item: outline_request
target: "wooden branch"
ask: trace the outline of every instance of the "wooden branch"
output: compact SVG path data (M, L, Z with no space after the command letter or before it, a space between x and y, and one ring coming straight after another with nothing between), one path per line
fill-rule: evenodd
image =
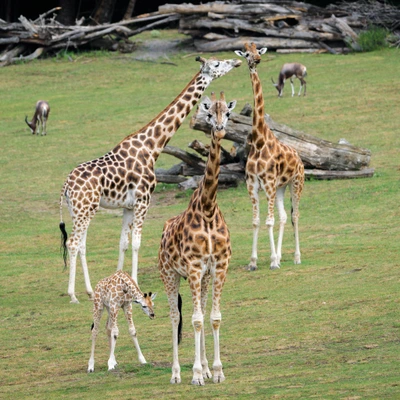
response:
M196 166L194 167L201 165L204 170L206 164L205 163L202 159L193 154L187 152L176 147L171 146L167 146L163 149L163 153L166 154L171 155L183 161L189 165L192 166Z
M209 153L209 145L205 145L199 141L195 140L190 143L189 143L188 147L192 149L201 155L205 157L208 157ZM220 164L222 165L235 162L235 161L234 157L230 154L230 152L221 147L221 155Z

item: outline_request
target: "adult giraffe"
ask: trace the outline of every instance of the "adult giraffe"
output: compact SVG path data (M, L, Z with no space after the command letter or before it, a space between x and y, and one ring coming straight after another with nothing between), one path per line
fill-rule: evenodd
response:
M180 279L182 277L188 280L192 296L193 306L192 324L194 329L195 339L195 361L193 367L192 385L204 385L204 379L212 376L208 366L205 349L204 320L209 282L212 280L212 307L210 317L214 339L214 361L213 365L214 375L213 379L216 384L225 380L220 358L219 337L219 329L221 321L220 300L231 256L231 247L229 231L216 201L220 166L220 141L225 135L225 127L231 112L236 105L236 101L226 103L222 92L221 99L217 101L213 92L211 101L207 98L202 102L201 107L206 114L208 122L212 125L210 150L205 170L205 174L198 187L192 194L188 208L181 214L168 220L165 224L162 236L159 253L159 269L169 301L172 326L173 356L172 375L170 383L181 383L180 368L178 357L178 345L180 341L181 323L181 301L179 293Z
M245 43L245 52L239 50L234 52L238 55L245 58L248 64L254 97L254 105L252 131L250 149L246 166L246 183L253 207L253 242L251 260L247 268L249 270L257 270L257 245L260 222L259 199L258 192L262 189L265 193L268 200L268 216L266 222L268 227L271 250L271 260L270 269L279 269L282 252L282 244L284 229L287 217L284 207L284 194L287 186L290 186L292 207L292 220L295 238L295 249L294 264L301 264L298 228L299 210L299 203L304 184L304 166L296 150L282 143L276 138L266 122L264 116L264 102L261 83L255 66L261 62L261 55L266 53L266 48L257 49L255 43ZM274 217L274 208L275 202L278 210L280 223L278 240L276 249L273 235Z
M129 244L129 233L132 237L132 278L137 282L138 257L143 223L149 207L151 195L156 185L154 166L159 155L197 102L210 83L215 79L224 75L241 64L240 60L232 59L228 60L206 59L197 56L196 60L201 63L200 70L171 104L140 130L126 137L113 149L100 158L80 164L69 175L62 189L60 199L60 226L64 251L64 262L66 266L67 250L70 258L70 271L68 293L72 303L78 303L75 293L76 260L79 252L83 270L87 295L92 298L93 292L90 282L86 257L86 237L89 224L100 206L113 209L123 208L123 220L117 270L123 269L124 256ZM72 232L68 240L62 215L62 208L64 195L73 221Z

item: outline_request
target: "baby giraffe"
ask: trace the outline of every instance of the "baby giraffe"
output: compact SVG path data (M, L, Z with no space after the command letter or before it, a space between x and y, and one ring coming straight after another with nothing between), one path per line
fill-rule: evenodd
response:
M94 357L95 343L99 328L100 320L105 307L108 312L108 316L106 328L109 339L110 355L108 362L108 370L113 370L117 364L114 353L116 342L119 332L117 324L117 317L119 309L123 308L129 327L129 332L132 338L138 354L139 362L144 365L146 361L140 349L136 334L136 330L133 323L132 316L132 302L139 303L144 313L150 317L150 319L154 319L153 305L153 301L156 297L156 293L143 294L136 283L128 273L119 270L112 275L101 280L96 286L94 295L93 316L94 321L92 327L92 344L91 355L88 365L88 372L94 372Z
M159 253L159 269L169 301L172 326L173 360L171 383L181 383L180 368L178 357L178 346L181 335L181 298L179 293L180 277L188 280L192 296L193 306L192 324L194 329L195 343L195 357L192 384L197 385L204 385L204 378L212 378L205 352L204 317L209 283L211 279L213 283L212 294L212 306L210 318L214 340L214 360L213 367L215 384L225 380L220 359L219 338L219 329L221 321L220 300L231 256L231 247L229 231L216 201L220 163L220 141L225 135L225 127L231 112L236 105L236 101L226 102L222 91L218 102L213 92L211 99L205 98L200 107L200 112L206 112L207 120L211 125L211 145L204 176L198 187L193 193L187 209L179 215L168 220L165 224L162 236Z

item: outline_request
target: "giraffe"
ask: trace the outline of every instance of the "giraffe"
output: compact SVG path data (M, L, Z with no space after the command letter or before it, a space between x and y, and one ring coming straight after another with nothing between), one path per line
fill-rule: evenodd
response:
M86 240L89 223L100 207L115 209L123 208L123 220L120 240L117 270L122 270L125 253L129 245L129 233L132 239L132 277L137 283L138 255L141 242L142 227L150 204L150 197L156 185L154 166L158 157L190 111L198 101L209 84L215 79L224 75L241 64L241 60L233 59L228 60L206 59L199 56L195 59L201 63L200 70L177 97L149 123L138 131L126 137L113 149L100 158L80 164L69 175L62 188L60 199L60 229L62 233L62 246L64 250L64 264L66 268L68 252L70 260L70 270L68 292L72 303L80 303L75 295L76 256L80 254L87 294L92 298L93 292L90 281L86 257ZM62 214L63 199L65 195L73 224L72 232L68 240Z
M171 383L181 383L180 366L178 358L178 345L180 341L182 324L181 307L181 298L179 291L181 277L188 280L192 296L193 306L192 324L194 329L195 341L195 359L193 367L192 385L204 385L204 379L212 377L205 352L204 317L209 283L211 279L213 283L212 294L212 308L210 318L214 340L213 382L218 383L225 380L220 359L219 340L219 329L221 321L220 299L231 255L231 247L229 231L216 201L219 171L221 140L225 135L225 127L231 112L236 104L236 100L226 104L223 91L220 98L217 102L213 92L211 101L207 98L201 103L200 112L206 112L208 122L212 125L211 134L211 146L205 170L205 175L192 195L187 209L179 215L168 220L165 224L162 236L159 253L159 268L169 301L172 326L173 360Z
M94 372L94 367L95 363L94 358L95 343L98 333L100 320L105 307L108 312L108 316L106 328L109 339L110 355L108 362L108 370L113 370L117 364L114 353L116 342L119 332L117 324L117 317L119 309L123 308L129 327L129 331L137 351L140 364L146 364L146 361L141 351L136 334L136 330L133 323L132 316L132 302L139 303L144 313L150 317L150 319L154 319L153 302L157 293L142 293L137 284L127 272L121 271L117 271L112 275L99 281L95 288L93 308L92 343L91 354L88 365L88 372Z
M266 53L266 48L257 49L255 43L245 43L245 53L239 50L234 52L238 55L245 58L248 64L254 97L254 110L250 148L246 168L246 182L253 208L253 242L251 259L247 269L251 271L257 269L257 245L260 222L259 199L258 193L261 189L265 192L268 202L268 214L266 223L268 227L271 251L271 260L270 269L280 268L282 242L287 215L284 208L284 195L286 187L289 186L291 194L292 211L291 215L295 239L295 249L294 264L301 264L301 258L298 228L299 210L299 203L304 184L304 166L296 150L282 143L276 138L264 119L264 102L261 83L255 66L261 62L261 55ZM273 235L274 217L274 206L275 202L279 215L279 234L276 249Z

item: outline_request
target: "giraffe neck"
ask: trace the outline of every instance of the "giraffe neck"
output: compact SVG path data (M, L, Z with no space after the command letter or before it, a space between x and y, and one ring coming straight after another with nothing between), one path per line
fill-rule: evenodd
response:
M265 140L275 140L275 137L269 128L265 120L264 100L263 95L261 82L256 69L250 71L250 75L252 83L253 94L254 100L253 123L252 128L252 142L257 144L258 146L264 144Z
M155 162L169 141L181 125L184 120L198 101L213 79L206 77L199 72L195 76L175 99L151 121L143 128L124 139L116 148L125 147L125 142L130 142L137 149L141 147L145 149Z
M126 274L127 278L129 281L129 286L131 294L133 300L139 301L143 298L143 294L136 283L130 275Z
M212 139L208 158L205 171L205 175L200 183L199 188L198 198L201 204L201 208L206 219L210 218L211 219L214 215L215 209L217 205L216 199L217 197L218 181L220 170L220 149L221 147L219 139Z

